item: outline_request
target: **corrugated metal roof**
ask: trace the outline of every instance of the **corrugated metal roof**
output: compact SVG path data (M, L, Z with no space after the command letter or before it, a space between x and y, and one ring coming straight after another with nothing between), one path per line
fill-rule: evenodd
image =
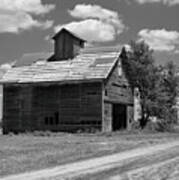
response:
M108 52L106 53L98 53L92 54L94 53L83 54L83 53L74 59L73 60L69 60L54 62L49 62L41 61L34 63L29 66L14 67L7 71L6 73L0 81L0 83L26 83L49 82L59 82L64 81L85 80L85 81L92 80L103 79L107 78L118 58L119 54L115 52Z

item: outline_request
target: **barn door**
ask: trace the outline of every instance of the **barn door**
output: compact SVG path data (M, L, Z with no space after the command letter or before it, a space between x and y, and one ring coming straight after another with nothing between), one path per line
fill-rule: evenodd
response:
M113 119L112 123L113 131L124 129L128 128L127 127L127 110L126 105L118 104L113 104L112 119Z

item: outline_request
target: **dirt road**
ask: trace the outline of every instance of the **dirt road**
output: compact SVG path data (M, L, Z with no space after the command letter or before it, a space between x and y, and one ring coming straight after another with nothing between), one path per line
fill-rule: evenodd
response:
M145 148L140 148L132 150L114 154L103 157L95 158L88 160L86 160L69 164L63 165L57 167L45 169L37 171L30 172L17 175L8 176L6 177L0 178L2 180L36 180L59 179L63 179L75 177L82 176L86 174L91 174L103 172L108 171L111 169L114 169L120 166L121 167L126 165L126 162L133 162L131 168L139 168L138 165L139 164L141 165L141 163L137 163L138 162L142 161L142 167L143 166L146 166L151 163L158 163L159 159L161 162L174 158L179 157L179 141L174 141L172 142ZM146 156L148 159L148 161L145 160ZM159 157L157 156L160 155Z

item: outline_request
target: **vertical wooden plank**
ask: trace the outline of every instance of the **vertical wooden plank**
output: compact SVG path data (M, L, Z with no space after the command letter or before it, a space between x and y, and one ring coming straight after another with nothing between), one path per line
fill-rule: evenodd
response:
M19 105L19 87L11 85L12 86L4 85L3 90L4 91L3 94L4 94L3 99L3 105L4 103L3 112L3 131L5 134L11 131L17 132L18 130L19 120L18 122L19 116L19 110L20 112Z
M112 104L110 103L106 103L105 101L104 106L104 112L103 127L103 132L112 132L112 119L113 121L112 116Z
M102 84L101 87L102 85L102 90L101 103L101 110L102 124L102 132L105 132L105 112L104 101L105 91L105 87L103 82Z
M131 130L131 125L133 121L134 117L134 107L132 106L127 106L127 129L130 130Z
M6 111L5 108L5 85L3 85L2 90L2 99L3 97L2 102L2 128L3 134L6 134L7 133L6 126L5 112Z

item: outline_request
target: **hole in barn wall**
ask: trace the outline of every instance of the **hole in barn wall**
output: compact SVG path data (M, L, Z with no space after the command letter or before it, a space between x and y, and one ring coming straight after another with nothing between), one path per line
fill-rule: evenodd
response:
M47 117L45 117L45 125L48 125L49 123L49 118Z
M48 118L50 119L50 125L53 125L53 117Z
M109 91L105 90L105 96L108 96L108 92Z
M97 95L97 92L87 92L87 95Z
M55 124L58 125L59 123L59 112L55 112Z

